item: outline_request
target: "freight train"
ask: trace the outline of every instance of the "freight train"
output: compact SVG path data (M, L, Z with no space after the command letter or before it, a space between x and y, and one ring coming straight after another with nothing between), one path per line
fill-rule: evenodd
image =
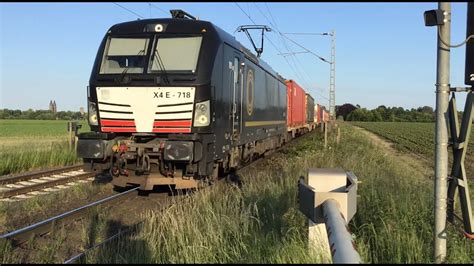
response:
M234 37L210 22L198 20L181 10L171 10L172 18L139 20L113 25L106 33L99 47L92 71L87 92L88 108L88 121L92 132L79 133L77 148L78 157L82 158L86 169L92 171L109 171L115 187L139 186L143 190L150 190L159 185L173 186L177 189L197 188L201 183L210 182L247 162L272 151L300 135L310 131L326 120L325 111L293 80L286 80L263 61L238 42Z

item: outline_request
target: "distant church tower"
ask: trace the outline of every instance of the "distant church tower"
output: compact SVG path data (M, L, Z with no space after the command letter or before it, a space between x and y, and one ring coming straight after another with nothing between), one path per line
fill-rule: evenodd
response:
M52 113L56 113L57 111L57 109L56 102L52 100L50 100L49 107L49 111L54 112Z

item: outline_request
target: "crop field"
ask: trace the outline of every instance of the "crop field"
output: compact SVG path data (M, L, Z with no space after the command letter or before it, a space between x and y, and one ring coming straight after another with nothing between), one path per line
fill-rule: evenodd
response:
M0 175L6 175L35 169L74 164L77 160L74 150L69 149L67 141L68 140L67 121L63 120L0 120ZM82 127L79 132L89 131L86 121L81 121Z
M396 122L351 122L353 125L364 128L388 140L393 143L396 149L405 152L411 152L421 156L434 164L435 134L435 124L433 123ZM468 148L465 164L468 174L471 173L471 178L474 170L474 129L473 127L471 134L470 142ZM451 149L449 149L449 155L451 158Z

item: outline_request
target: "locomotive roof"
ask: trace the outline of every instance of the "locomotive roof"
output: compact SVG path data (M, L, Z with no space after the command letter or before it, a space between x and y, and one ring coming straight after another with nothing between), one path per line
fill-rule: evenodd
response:
M166 33L201 33L204 28L208 32L211 28L222 41L227 43L235 48L240 50L251 60L279 79L284 83L284 78L275 71L264 61L260 59L231 35L230 34L214 24L210 22L202 20L183 19L177 18L162 18L158 19L145 19L126 22L113 25L109 30L108 33L113 34L135 34L145 32L147 25L152 24L161 24L166 25Z

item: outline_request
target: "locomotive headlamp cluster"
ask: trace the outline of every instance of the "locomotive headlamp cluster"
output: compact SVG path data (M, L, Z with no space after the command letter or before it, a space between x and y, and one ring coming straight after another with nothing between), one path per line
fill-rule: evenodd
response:
M156 32L162 32L163 30L163 26L160 24L155 25L155 28L154 28Z
M92 102L89 102L88 106L89 124L92 125L98 125L98 121L97 112L96 104Z
M195 107L194 122L194 127L201 127L208 126L210 123L210 113L209 106L210 102L208 99L208 101L197 103Z
M146 32L164 32L166 28L166 24L162 24L158 23L159 24L148 24L146 27Z
M205 112L207 109L207 105L203 104L199 104L198 107L199 108L201 112Z

